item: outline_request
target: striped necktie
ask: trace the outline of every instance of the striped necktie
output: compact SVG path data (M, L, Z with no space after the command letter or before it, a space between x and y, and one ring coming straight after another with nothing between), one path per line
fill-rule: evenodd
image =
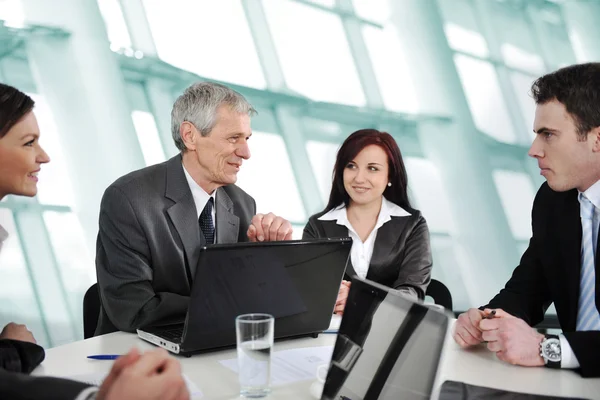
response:
M594 223L599 223L594 221L594 205L582 194L580 194L580 210L582 229L581 271L580 288L576 326L576 331L585 331L600 330L600 315L596 306L595 269Z

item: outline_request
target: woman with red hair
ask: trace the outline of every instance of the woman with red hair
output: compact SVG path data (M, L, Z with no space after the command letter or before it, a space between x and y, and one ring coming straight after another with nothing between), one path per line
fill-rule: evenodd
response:
M310 217L303 234L303 239L318 238L351 237L353 241L351 252L351 261L347 267L345 279L340 288L334 312L342 315L352 280L356 277L373 281L398 290L416 299L423 299L430 280L432 261L428 228L425 220L419 211L411 208L407 192L408 180L400 149L391 135L372 129L364 129L352 133L344 142L338 152L334 169L332 187L328 203L323 211Z

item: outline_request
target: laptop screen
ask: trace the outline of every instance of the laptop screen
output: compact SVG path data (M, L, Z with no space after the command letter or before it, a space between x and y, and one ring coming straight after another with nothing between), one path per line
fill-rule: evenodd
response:
M414 302L395 291L372 282L355 279L352 284L333 353L332 360L324 386L322 399L350 399L429 399L432 391L448 326L448 317L441 311Z
M310 334L326 330L329 324L339 288L343 277L352 243L350 238L338 238L307 241L283 241L279 242L222 244L207 246L201 250L198 266L193 284L182 345L183 351L193 351L235 345L235 318L239 315L249 313L268 313L275 317L275 338L280 338Z

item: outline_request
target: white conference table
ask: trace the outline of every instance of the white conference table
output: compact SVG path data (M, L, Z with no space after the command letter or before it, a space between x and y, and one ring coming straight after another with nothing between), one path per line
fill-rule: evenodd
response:
M590 399L600 399L600 378L584 379L573 371L542 368L529 368L510 365L502 362L482 346L468 351L461 349L448 334L441 362L440 369L436 383L437 389L444 380L460 381L476 385L527 393L569 397L580 397ZM83 374L109 372L112 361L87 360L86 356L92 354L123 354L134 346L142 350L155 347L143 341L133 334L118 332L68 344L47 350L45 360L33 373L34 375L71 376ZM218 361L237 357L235 349L221 351L192 356L191 358L176 357L181 362L183 371L202 391L204 399L239 399L237 374L221 365ZM274 387L267 399L313 399L309 392L312 379L284 386ZM318 338L308 338L289 340L275 343L275 351L288 349L317 346L334 345L335 335L322 333Z

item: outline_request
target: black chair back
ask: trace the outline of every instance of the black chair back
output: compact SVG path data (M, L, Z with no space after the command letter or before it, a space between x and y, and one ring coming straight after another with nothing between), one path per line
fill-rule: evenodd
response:
M435 279L431 279L431 280L426 292L426 296L432 297L435 303L441 305L449 311L453 311L453 306L452 297L450 292L448 288L441 282Z
M83 313L84 335L84 340L94 336L98 321L100 312L100 301L98 289L98 285L99 284L95 283L87 290L84 296L83 303Z

